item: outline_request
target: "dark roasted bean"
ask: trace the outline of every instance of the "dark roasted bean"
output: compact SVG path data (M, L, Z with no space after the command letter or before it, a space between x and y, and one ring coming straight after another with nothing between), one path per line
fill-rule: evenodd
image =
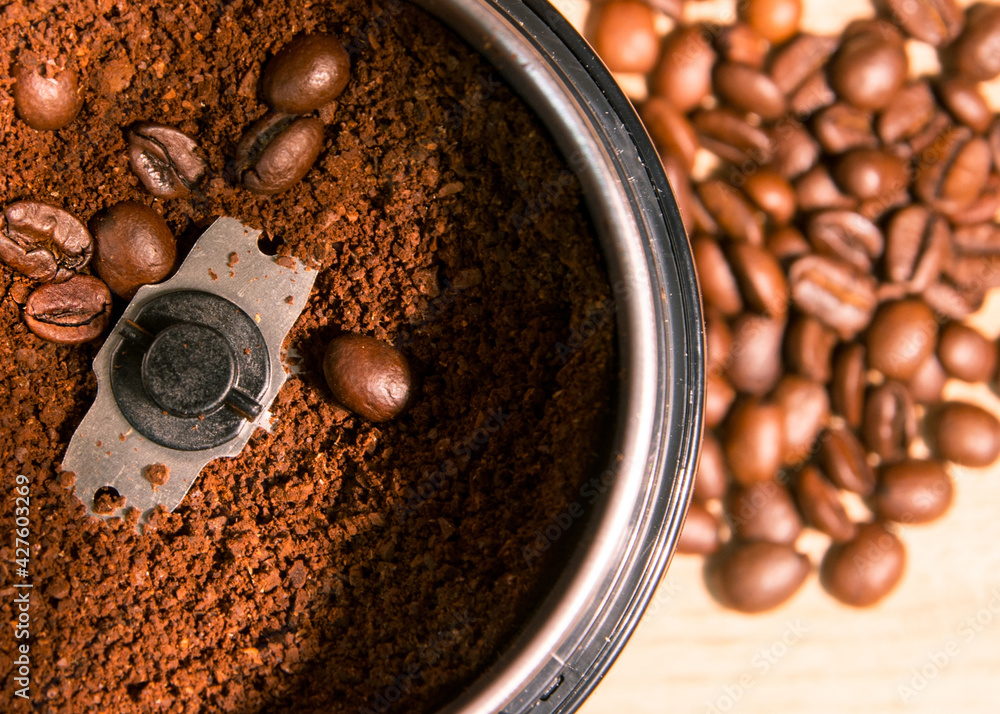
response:
M797 592L805 581L811 569L809 558L799 553L791 545L757 541L742 543L733 543L715 555L709 562L707 570L707 586L720 603L726 607L745 613L758 613L773 609L787 601Z
M824 385L801 376L789 374L782 377L771 398L784 411L784 450L783 465L798 465L812 456L817 437L823 429L830 414L830 406L828 393Z
M916 435L917 429L916 416L912 398L904 385L893 381L888 381L874 388L867 394L862 430L866 446L881 459L883 463L890 463L906 458L910 444Z
M950 505L953 497L952 482L943 464L933 461L909 459L885 466L880 471L879 483L873 499L874 509L879 517L886 520L910 524L926 523L941 517Z
M887 23L880 21L869 21L865 23L855 23L856 29L848 28L840 48L832 60L830 67L830 83L841 98L861 109L878 110L889 105L907 77L908 63L902 39L898 32Z
M888 378L903 381L911 379L920 365L934 350L937 340L938 324L932 311L924 302L917 298L883 304L876 313L868 331L867 341L869 366L881 372Z
M860 527L856 536L848 542L834 545L827 551L821 566L821 581L828 592L840 602L856 607L872 606L884 598L899 583L905 568L906 555L903 544L880 523L871 523Z
M773 479L781 467L783 452L783 434L784 414L778 405L753 399L747 399L734 405L728 418L723 438L723 445L727 462L736 481L744 485Z
M799 230L793 226L784 226L771 232L767 237L765 242L767 249L780 261L789 262L811 253L811 246Z
M827 167L823 164L818 164L798 178L795 184L796 199L800 210L806 212L831 209L850 210L857 208L858 201L854 198L843 193L834 181Z
M761 70L745 65L728 62L721 62L716 65L713 72L713 85L720 98L731 106L742 111L755 113L766 120L776 120L785 114L787 107L785 96L769 77Z
M745 540L763 541L790 544L794 543L802 530L802 522L794 502L786 488L773 481L766 481L732 489L726 500L726 519L737 536Z
M964 466L983 467L992 464L1000 454L1000 423L994 415L978 406L961 402L949 402L941 405L933 415L931 432L936 452L941 458Z
M944 265L950 257L951 235L946 221L922 205L911 205L897 212L889 222L887 231L885 257L886 274L890 281L906 285L915 292L921 292L937 280Z
M78 76L75 70L68 67L61 70L56 70L47 65L30 66L26 64L20 64L14 70L15 83L13 89L14 105L18 115L27 125L36 130L57 130L69 125L77 115L82 105L78 88Z
M805 128L796 122L783 120L778 122L771 131L772 156L769 167L787 179L791 180L801 175L816 165L820 155L820 148L818 144Z
M790 222L797 210L795 190L787 180L778 174L768 169L761 169L746 177L743 188L748 197L778 225L784 225Z
M262 73L261 81L263 99L277 112L292 114L304 114L321 108L339 96L346 87L350 73L350 58L339 41L329 35L317 33L300 36L281 49L267 64Z
M845 427L828 430L821 438L820 463L824 472L838 487L864 496L870 495L874 490L876 482L875 473L868 461L863 446L853 432Z
M700 183L696 189L705 207L715 220L723 233L737 240L744 241L759 246L763 244L763 231L755 212L743 194L726 182L719 180L711 180Z
M838 46L837 38L804 33L798 35L776 51L772 58L770 70L771 76L776 85L789 96L802 86L810 76L823 68Z
M978 3L967 10L965 27L962 33L949 48L947 63L958 72L967 76L974 81L986 81L1000 75L1000 6L987 3Z
M958 323L950 323L942 329L937 349L937 355L944 370L952 376L967 382L986 382L993 378L996 373L998 358L997 344L971 327Z
M840 186L848 193L862 200L874 199L905 192L909 184L909 170L907 162L887 152L880 150L863 148L850 150L838 161L833 175Z
M882 233L874 223L858 213L846 210L830 210L815 214L808 223L806 234L817 253L843 260L862 273L871 272L873 260L881 256L884 249L884 239Z
M887 0L892 19L914 38L935 46L946 46L961 33L965 20L961 7L953 0L920 0L916 2L909 0Z
M877 121L878 134L885 144L893 144L911 139L919 134L931 121L935 114L935 99L927 81L920 80L906 85L880 115Z
M813 120L813 130L820 143L828 153L839 154L855 148L874 148L878 143L872 126L873 114L869 111L863 110L842 102L837 102L817 113Z
M324 374L336 403L370 421L381 422L395 418L405 409L411 397L413 379L406 358L391 345L371 337L359 335L344 335L333 339L326 350L323 365Z
M679 111L685 113L695 109L712 91L712 69L716 60L716 52L712 49L706 29L695 25L679 28L666 38L660 60L651 78L651 90L654 95L666 98Z
M697 112L693 117L692 122L704 147L724 159L739 166L746 164L759 165L770 161L772 152L771 139L765 130L752 125L743 117L737 113L725 108L718 108Z
M965 127L954 127L943 134L921 153L914 186L915 192L925 203L947 215L968 207L981 193L986 186L992 169L992 158L985 139L972 134L971 130Z
M749 314L743 314L732 321L732 356L726 374L735 389L744 393L761 396L771 391L780 379L782 368L781 349L785 324L784 320Z
M33 333L42 339L63 344L80 344L97 338L106 330L110 319L112 301L107 286L100 280L91 276L76 276L65 282L43 285L30 294L25 305L24 316L26 324Z
M983 134L988 131L993 120L994 114L975 82L965 77L957 77L944 80L937 85L937 93L941 101L955 119L969 127L977 133Z
M97 273L114 293L126 299L131 299L142 285L160 282L173 271L177 253L175 237L163 219L155 210L137 202L126 201L114 205L91 219L90 226L94 236L95 250L93 264Z
M921 404L928 404L940 402L947 377L939 360L932 354L919 366L915 374L907 383L907 387L916 403Z
M800 310L819 319L845 339L850 339L868 325L877 303L874 278L870 275L858 272L847 263L837 259L821 256L806 256L793 263L789 271L789 282L793 301Z
M799 474L796 484L796 500L807 524L830 536L834 542L845 542L854 537L857 531L857 526L846 513L837 488L823 476L819 469L811 465L806 465Z
M236 153L236 170L244 187L258 194L269 195L281 192L293 186L303 178L312 166L322 149L324 135L322 122L312 117L299 118L286 115L268 114L255 124L240 141Z
M735 277L741 289L745 304L751 309L775 318L782 318L787 313L789 296L787 282L780 264L775 257L763 248L743 242L736 242L729 245L726 254Z
M830 381L832 373L832 353L837 341L837 335L817 319L810 316L797 316L786 331L785 340L785 353L788 365L795 372L807 378L820 383L826 383Z
M189 195L205 174L206 162L201 150L196 141L179 130L170 127L148 123L141 123L131 127L127 133L130 166L147 190L155 196L162 198L175 198Z
M864 407L864 397L866 389L866 350L861 343L849 343L837 350L834 357L831 389L831 403L834 411L840 414L850 426L857 428L861 425Z
M642 120L661 155L667 154L676 158L688 172L693 169L699 144L695 130L685 116L679 112L665 99L652 97L644 104L640 113Z
M701 285L703 299L705 303L714 307L725 316L734 316L743 311L743 302L739 288L728 261L717 241L707 236L699 235L691 241L692 251Z
M789 98L789 109L795 116L807 116L833 104L837 101L837 95L830 86L826 72L817 69L806 80Z
M32 279L44 282L53 281L59 282L67 280L90 261L93 251L93 243L91 235L82 223L66 211L49 205L33 201L19 201L7 206L0 217L0 257L7 265Z

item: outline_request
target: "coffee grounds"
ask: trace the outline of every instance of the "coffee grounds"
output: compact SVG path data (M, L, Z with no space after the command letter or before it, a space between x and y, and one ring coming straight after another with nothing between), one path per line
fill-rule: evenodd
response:
M58 205L85 221L114 202L131 199L155 206L181 240L181 256L213 218L227 214L264 231L270 245L320 269L314 290L287 343L301 363L275 400L272 433L258 430L238 457L209 464L175 513L155 512L143 536L136 533L137 514L107 522L88 516L58 463L97 389L90 365L100 342L71 348L41 341L25 329L20 313L28 288L10 269L0 269L0 496L0 533L14 533L14 474L31 479L31 703L13 697L14 638L0 637L4 710L151 712L289 712L428 711L448 700L498 656L531 612L560 563L538 555L538 533L569 503L602 456L598 449L613 395L613 324L607 317L610 291L578 186L541 125L488 64L430 17L406 3L363 0L175 3L84 0L8 5L0 13L0 204L30 198ZM229 162L242 133L267 110L257 95L262 63L298 32L328 31L342 38L352 57L352 76L344 95L319 113L326 125L325 151L302 183L270 199L234 187ZM396 420L374 426L334 406L322 379L322 355L332 337L349 331L391 341L409 357L419 381L412 406ZM128 168L124 128L141 119L175 126L200 140L211 166L200 196L154 203ZM15 117L11 95L12 64L24 55L71 63L79 69L86 102L77 120L60 132L35 133ZM0 615L14 623L14 545L6 535L0 550Z

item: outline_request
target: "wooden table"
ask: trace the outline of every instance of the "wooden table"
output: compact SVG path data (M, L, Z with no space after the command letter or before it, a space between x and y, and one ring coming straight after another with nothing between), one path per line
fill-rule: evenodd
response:
M814 576L789 604L774 612L753 617L725 611L710 598L701 582L701 558L676 557L645 616L614 668L582 710L582 714L741 713L907 712L933 714L1000 712L1000 612L1000 463L984 470L955 468L956 499L947 516L936 524L900 530L910 556L904 579L896 591L874 609L854 610L838 604L825 594ZM862 0L806 0L805 29L827 33L837 33L851 18L873 15L872 5ZM989 389L950 383L947 395L973 400L1000 412L1000 401ZM990 336L1000 335L1000 296L994 294L975 320ZM734 2L689 2L697 17L733 18ZM589 4L581 0L554 0L579 29L584 23ZM934 53L913 45L910 57L918 72L934 67ZM641 78L625 76L619 81L633 99L642 100L645 91ZM799 544L810 554L820 555L826 542L814 536ZM987 91L1000 110L1000 83L993 82Z

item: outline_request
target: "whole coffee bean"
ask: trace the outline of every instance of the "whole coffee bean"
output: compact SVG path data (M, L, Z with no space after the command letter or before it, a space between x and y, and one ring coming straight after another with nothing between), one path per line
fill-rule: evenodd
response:
M992 168L992 158L985 138L973 135L971 130L966 127L953 127L940 136L935 142L921 153L914 185L915 193L928 205L948 215L967 207L979 196L987 184Z
M744 191L754 204L764 211L773 222L778 225L787 225L794 216L797 209L795 191L789 182L776 172L766 169L761 169L746 177L743 187Z
M957 71L975 81L984 81L992 79L1000 75L1000 6L987 3L978 3L967 10L965 27L962 33L949 48L948 64Z
M822 384L830 381L832 374L832 353L837 341L836 334L812 316L797 316L790 324L785 336L785 356L790 369L808 379Z
M1000 169L1000 115L996 115L993 120L988 136L988 140L993 158L994 165Z
M110 318L112 301L107 286L100 280L91 276L76 276L67 281L43 285L30 294L24 308L24 319L30 330L41 339L63 344L79 344L98 338L107 328Z
M698 195L705 207L715 220L723 233L739 241L743 241L759 246L763 244L763 230L752 207L744 196L729 184L720 180L710 180L700 183L697 187Z
M935 108L929 121L918 133L908 140L906 146L909 147L911 156L915 156L919 159L922 153L932 147L940 146L942 136L952 128L952 121L949 114L944 111ZM933 152L929 162L934 163Z
M943 464L936 461L907 459L903 461L885 466L881 469L879 483L873 501L874 508L879 517L886 520L910 524L926 523L935 520L945 513L952 502L953 494L952 482Z
M783 465L798 465L812 456L817 438L825 425L830 413L830 404L827 390L822 384L797 375L784 375L770 398L784 411L784 446Z
M266 65L261 77L263 99L277 112L292 114L305 114L319 109L338 97L346 87L350 73L350 58L337 38L324 34L317 33L300 36L281 49Z
M5 207L0 220L0 259L12 268L34 280L62 282L70 278L90 261L93 253L93 239L83 224L68 212L50 205L32 201L19 201Z
M961 7L953 0L921 0L915 3L908 0L887 0L892 19L914 38L935 46L946 46L961 33L965 20Z
M803 84L789 97L789 108L792 114L799 116L808 116L837 102L837 95L830 86L826 72L817 70L807 78Z
M771 145L773 149L773 154L768 167L772 169L787 179L791 180L803 174L816 165L820 155L820 146L809 132L800 124L794 121L781 121L776 124L771 132Z
M44 64L33 66L26 64L19 64L14 71L15 81L13 91L14 103L18 116L31 128L41 131L62 129L74 120L83 105L79 94L77 71L68 67L61 70L55 70Z
M705 398L705 408L704 419L706 428L714 428L720 425L725 419L736 396L736 392L725 376L710 372L706 377Z
M744 116L727 108L721 107L696 112L691 120L703 147L725 160L738 166L749 165L754 166L767 163L771 159L772 151L771 138L765 130L748 122Z
M405 409L409 401L413 382L409 366L404 356L391 345L367 336L349 334L334 338L327 349L323 364L325 378L337 403L369 421L382 422L395 418Z
M763 67L771 44L752 26L745 23L739 22L733 25L722 28L716 40L716 46L720 55L725 61L749 66L758 69Z
M858 200L843 193L834 181L826 165L818 164L798 178L795 183L795 189L799 210L804 212L832 210L855 210L858 205Z
M727 258L739 285L746 304L752 309L774 318L784 318L788 309L788 287L783 270L775 257L763 248L743 242L736 242L729 245L726 251Z
M941 458L964 466L981 467L992 464L1000 454L1000 422L993 414L975 405L961 402L948 402L941 405L932 418L933 423L931 432L936 452Z
M129 159L132 170L151 194L161 198L172 198L188 196L204 175L207 167L203 153L195 140L177 129L152 123L140 123L130 127L126 134L129 145Z
M773 479L780 469L784 448L784 415L779 405L754 399L748 399L737 403L730 411L723 439L726 460L736 481L744 485Z
M965 292L983 296L987 290L1000 284L1000 256L992 255L968 254L959 252L951 255L950 259L944 266L943 275L949 279L952 283Z
M694 214L696 202L691 184L689 173L677 158L671 155L660 154L660 158L665 174L672 189L686 232L691 236L699 226Z
M899 91L893 100L878 117L877 128L879 136L885 144L895 144L896 142L908 140L919 134L931 121L935 114L936 103L929 84L924 79L907 84Z
M802 12L801 0L750 0L740 4L739 8L743 19L769 41L775 44L779 44L791 38L797 31Z
M665 99L652 97L643 106L640 112L641 118L660 155L667 154L676 157L687 171L691 171L694 167L696 155L699 148L699 141L694 129L685 116L679 112Z
M964 320L979 308L983 299L983 295L972 295L966 291L959 289L947 281L940 281L931 285L922 292L921 296L936 313L954 320Z
M908 163L888 152L876 149L859 148L848 151L838 162L834 171L834 176L840 186L848 193L862 200L872 199L905 191L910 182Z
M660 60L650 80L651 94L667 99L679 112L686 113L696 108L712 91L712 70L717 56L711 45L708 31L697 25L679 27L665 39Z
M772 480L753 484L746 487L734 487L726 500L726 517L735 534L742 539L791 544L795 542L802 530L802 522L795 505L787 489Z
M879 456L883 463L891 463L906 458L909 447L917 432L917 420L912 398L904 385L893 381L887 381L871 390L866 399L862 428L865 444L871 452Z
M781 262L788 263L811 253L811 247L801 232L793 226L784 226L770 232L765 241L766 248Z
M931 404L939 402L941 399L947 376L941 364L936 355L932 354L918 368L916 372L906 385L915 402L919 404Z
M695 482L693 497L700 501L719 499L725 496L727 488L728 472L722 447L714 433L707 431L704 436L700 453L699 467Z
M845 261L861 273L868 273L872 270L873 260L881 256L884 249L884 238L881 231L873 222L856 212L848 210L830 210L818 213L811 217L807 225L806 234L817 253Z
M719 525L715 517L700 502L692 501L689 507L686 519L677 542L677 552L683 554L709 555L717 551L720 544Z
M774 53L771 61L770 74L776 85L787 95L791 95L805 83L808 78L824 67L838 46L837 38L832 36L823 36L806 33L802 33L791 39Z
M998 359L997 343L990 340L973 328L960 323L952 322L945 326L941 332L937 348L937 354L945 371L953 377L972 383L989 381L996 374Z
M731 357L732 341L732 334L729 326L722 315L716 310L709 308L705 313L705 324L706 366L709 371L720 371L726 368Z
M868 462L864 448L853 432L846 428L834 428L826 432L821 438L819 462L825 474L840 488L865 496L872 495L876 485L876 479L874 471Z
M920 292L938 280L943 266L949 258L951 249L951 233L944 218L917 203L901 209L889 221L886 238L885 265L887 277L894 283L905 284L913 291Z
M839 154L855 148L873 148L878 144L873 127L873 115L870 111L859 109L843 102L837 102L818 112L813 120L813 129L819 142L828 153Z
M874 605L894 589L902 577L905 568L906 556L903 544L880 523L870 523L860 527L856 536L848 542L831 546L824 557L821 567L821 582L829 593L840 602L856 607L866 607Z
M867 341L869 366L883 373L886 377L903 381L911 379L925 359L933 352L937 342L938 324L933 312L922 300L909 299L882 305L876 313L868 333Z
M734 316L743 311L743 300L735 277L727 259L717 241L705 235L698 235L691 242L693 256L701 286L703 299L707 305L714 307L724 316Z
M863 29L851 33L851 27L845 34L845 38L830 65L830 83L841 98L861 109L878 110L890 104L906 79L908 70L908 62L902 39L898 32L885 22L871 22Z
M255 193L263 195L272 195L288 189L300 181L309 171L322 149L324 137L323 125L318 119L310 117L297 118L292 116L276 114L268 114L256 123L241 140L236 151L236 170L244 187Z
M857 526L846 513L837 488L823 476L819 469L808 464L799 474L796 484L796 499L807 524L830 536L834 542L845 542L854 537L857 531Z
M142 285L160 282L173 271L177 253L174 235L161 216L154 210L138 202L126 201L114 205L92 218L89 224L94 236L95 249L93 262L95 270L113 292L120 297L130 300Z
M937 86L937 94L941 101L957 121L963 123L977 133L983 134L988 131L995 115L974 81L964 77L956 77L943 80Z
M733 543L715 555L709 562L706 571L707 587L723 606L745 613L759 613L773 609L787 601L799 590L809 574L811 566L808 556L798 553L792 545L757 541L741 543Z
M803 257L793 263L789 271L789 281L793 301L800 310L819 319L845 339L850 339L867 326L876 306L875 281L872 276L857 271L844 261L819 255Z
M964 225L956 228L952 236L956 250L965 254L1000 255L1000 225L991 220L971 225Z
M1000 172L994 170L988 178L987 183L980 194L973 202L963 209L956 210L948 216L957 229L967 225L981 224L985 222L993 222L995 217L1000 213ZM994 224L1000 230L1000 224Z
M740 392L757 396L761 396L771 391L780 379L782 371L782 359L781 350L785 325L784 320L744 313L733 320L732 325L733 340L731 350L732 354L726 374L735 389Z
M832 408L842 416L849 425L856 428L860 426L863 418L866 383L867 357L865 347L859 343L850 343L837 350L834 357L832 379L830 390Z
M713 74L713 85L716 92L722 100L738 110L755 113L765 120L775 120L781 118L787 110L787 103L784 95L767 74L753 67L729 62L720 62L715 66Z

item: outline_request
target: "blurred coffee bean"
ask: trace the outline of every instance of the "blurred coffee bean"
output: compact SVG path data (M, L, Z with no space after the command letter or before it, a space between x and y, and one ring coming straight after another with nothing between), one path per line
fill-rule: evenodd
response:
M989 175L987 182L979 196L965 208L954 211L948 216L955 228L967 225L980 224L986 222L992 222L1000 212L1000 173L995 166L993 172Z
M722 100L738 110L754 113L766 120L777 120L785 114L787 107L785 96L768 75L761 70L750 66L728 62L720 62L715 67L713 73L713 85L717 94Z
M318 119L310 117L297 118L293 116L272 113L265 116L251 127L237 146L235 164L237 173L244 187L257 194L270 195L284 191L296 184L306 175L322 150L324 135L323 125Z
M733 25L722 28L715 43L720 56L727 62L749 66L758 69L763 67L771 44L753 26L740 22Z
M73 121L82 107L82 101L79 95L78 78L77 72L69 67L59 70L45 64L31 65L26 63L17 65L14 69L14 84L13 89L14 107L19 117L31 128L41 131L53 131L63 128Z
M763 244L763 232L754 210L743 195L729 184L720 180L709 180L700 183L697 187L697 193L705 207L718 224L723 233L739 241L745 241L758 247Z
M91 235L80 221L66 211L50 205L33 201L18 201L5 207L0 218L0 259L10 267L34 280L62 282L70 278L90 261L93 251L93 243Z
M610 0L595 7L597 17L592 39L594 48L612 72L635 73L647 73L653 69L659 56L659 38L656 33L654 16L650 7L636 0Z
M935 114L935 100L929 84L924 80L910 82L900 90L892 101L879 116L877 122L878 135L886 145L911 139L922 131L931 121Z
M732 543L710 559L706 571L707 587L723 606L745 613L759 613L773 609L787 601L798 591L810 573L811 565L807 556L799 553L791 545L757 541L741 543Z
M687 113L694 109L712 92L712 69L716 60L716 54L711 45L708 32L699 25L678 28L666 38L659 61L650 79L650 90L653 95L665 98L680 112Z
M743 242L734 242L729 245L725 252L746 304L751 309L774 318L783 318L787 313L789 296L786 278L781 266L775 257L763 248Z
M944 265L943 274L960 289L968 293L976 293L982 295L989 289L1000 285L1000 256L992 255L953 253L948 262Z
M862 424L866 386L867 359L865 347L859 343L848 343L837 350L834 356L832 378L830 389L832 406L835 412L841 415L850 426L857 428Z
M665 173L674 195L686 232L691 236L697 229L706 230L704 224L704 210L694 195L689 173L679 160L672 156L660 154L660 158Z
M856 23L845 31L845 38L830 65L830 82L839 96L859 109L878 110L889 105L906 80L908 69L908 62L901 34L885 21L868 21L863 23Z
M996 374L998 358L997 344L973 328L959 323L951 322L942 329L937 348L937 355L945 371L952 376L967 382L987 382Z
M717 241L705 235L696 235L691 242L693 256L700 282L704 303L715 308L722 314L731 317L743 311L743 300L736 280L728 261Z
M818 255L803 257L793 263L789 270L789 284L794 303L803 313L816 317L839 334L843 339L849 339L868 326L877 303L874 278L870 275L856 271L850 264L838 259Z
M783 427L784 415L779 405L754 399L747 399L736 403L731 410L722 437L726 460L736 481L744 485L773 479L781 467L784 445Z
M797 316L790 324L785 335L785 351L788 367L796 373L816 382L825 384L830 381L832 373L832 353L837 341L837 335L812 316Z
M988 3L979 3L966 10L966 22L964 30L947 51L946 64L958 72L975 81L984 81L992 79L1000 75L1000 6Z
M942 103L950 112L956 121L964 124L977 133L983 134L988 131L995 115L980 91L976 82L964 77L956 77L943 80L937 86L937 94Z
M140 123L130 127L126 134L129 145L129 159L132 170L151 194L161 198L172 198L188 196L204 175L207 167L203 153L195 140L177 129L152 123Z
M772 480L753 484L745 487L735 486L727 497L725 511L727 520L736 535L743 540L764 541L775 543L793 544L802 530L802 522L795 505L787 489Z
M859 109L843 102L837 102L818 112L814 118L812 124L815 135L826 152L833 154L840 154L852 149L861 148L873 149L878 143L872 126L873 115L870 111Z
M791 38L797 32L802 13L802 5L801 0L748 0L738 5L741 17L771 43L780 44Z
M834 428L827 431L820 439L821 446L819 457L819 463L826 475L840 488L864 496L869 496L875 490L876 480L874 471L868 462L864 448L852 430L845 428Z
M985 139L975 135L966 127L953 127L940 136L935 142L920 154L914 187L915 192L925 203L947 215L967 207L978 197L987 184L992 168L992 158Z
M736 396L736 392L725 376L709 372L706 376L705 399L705 408L704 419L706 428L714 428L720 425L725 419Z
M881 519L907 524L918 524L933 521L945 513L952 502L953 494L952 482L943 464L936 461L907 459L903 461L885 466L880 471L879 483L873 499L874 510Z
M692 122L701 143L705 148L721 158L738 166L746 164L761 165L770 161L772 152L771 138L764 129L752 125L741 115L727 108L718 108L695 112Z
M161 216L154 210L138 202L126 201L114 205L93 217L90 222L95 244L93 266L99 276L115 294L127 300L131 299L142 285L160 282L173 271L177 253L175 236Z
M961 402L948 402L941 405L933 415L931 432L936 452L941 458L964 466L981 467L992 464L1000 454L1000 423L994 415L978 406Z
M765 212L776 225L784 225L789 223L794 216L797 209L795 191L789 182L776 172L766 169L760 169L747 176L742 189L755 205Z
M823 68L838 46L837 37L804 33L796 36L772 55L770 66L770 74L776 85L787 95L791 95L805 83L810 76Z
M265 102L276 112L291 114L305 114L319 109L338 97L346 87L350 73L350 57L338 40L330 35L318 33L299 36L280 50L265 66L261 76L262 94Z
M995 115L988 136L988 140L993 158L994 165L1000 170L1000 115Z
M916 372L906 385L915 402L919 404L931 404L939 402L941 399L947 376L937 356L933 354L928 356L918 368Z
M685 116L679 112L665 99L652 97L643 106L640 112L640 116L661 156L667 154L674 156L688 172L694 168L696 154L699 148L699 142L694 129Z
M820 212L812 216L807 225L806 234L818 254L842 260L864 274L871 272L873 261L882 255L884 248L884 238L881 231L873 222L856 212L848 210L831 210Z
M821 211L829 209L852 210L857 207L858 201L854 198L843 193L834 181L828 169L825 164L821 163L815 166L797 179L795 183L795 189L799 210L804 212Z
M677 544L677 552L683 554L709 555L717 551L720 546L719 525L715 517L699 501L692 501L689 507L685 523L681 531Z
M793 226L783 226L769 233L765 242L767 249L780 261L784 263L791 262L810 253L812 248L801 232Z
M933 153L939 150L941 143L941 139L951 128L953 123L948 113L935 108L929 121L920 131L908 140L907 145L909 147L911 156L916 156L919 162L922 152L932 149L930 159L932 164L936 158Z
M30 294L24 307L24 319L29 329L40 338L53 342L72 345L83 343L97 338L103 333L109 324L112 302L107 286L100 280L91 276L75 276L67 281L43 285Z
M784 426L785 448L783 458L784 465L798 465L812 456L817 438L825 426L830 413L830 406L828 393L824 385L798 375L786 374L781 380L770 398L781 407L784 413Z
M905 191L910 182L908 163L890 153L876 149L861 148L848 151L837 163L833 174L839 185L848 193L862 200L874 199Z
M912 378L918 368L935 349L938 331L938 322L931 309L922 300L908 299L884 304L877 311L868 332L867 341L869 366L883 373L887 378L906 381Z
M951 235L946 221L940 216L921 205L915 204L901 209L890 220L887 231L885 257L885 266L888 279L895 283L905 284L915 292L920 292L936 281L945 263L949 258L951 247Z
M954 320L963 320L980 308L983 297L982 293L977 295L961 289L946 281L940 281L931 285L922 292L921 296L936 313Z
M702 444L700 455L699 469L696 477L693 496L700 501L706 501L724 498L727 489L728 473L722 447L714 433L706 430Z
M815 166L820 156L820 148L818 144L808 131L799 123L792 121L786 122L777 122L771 133L771 145L773 149L772 157L768 166L782 176L790 180L794 179Z
M829 83L826 72L818 70L811 74L789 98L789 108L792 114L799 116L808 116L837 102L837 96Z
M705 311L705 324L706 366L709 371L722 371L731 359L732 339L732 334L729 326L722 315L716 310L710 308Z
M967 254L1000 255L1000 224L990 221L957 227L952 235L954 246L959 252Z
M857 531L857 526L847 515L836 487L822 475L818 468L808 464L801 471L796 482L796 500L807 524L830 536L834 542L845 542L854 537Z
M911 37L935 46L946 46L961 33L965 20L961 7L953 0L922 0L915 2L908 0L886 0L893 21L903 28Z
M726 374L735 389L740 392L757 396L765 395L774 388L781 376L782 370L782 348L785 320L745 313L732 320L732 356Z
M862 428L865 444L871 452L879 456L883 463L891 463L906 458L909 447L917 432L917 419L912 398L904 385L894 381L887 381L871 389L866 398Z
M906 556L903 544L880 523L870 523L860 527L856 536L848 542L831 546L824 557L821 567L821 582L829 593L840 602L856 607L867 607L876 604L892 591L901 579L905 568Z
M382 422L395 418L405 409L410 399L413 381L407 360L399 351L389 344L368 336L349 334L332 339L326 351L323 363L324 376L336 403L369 421Z

